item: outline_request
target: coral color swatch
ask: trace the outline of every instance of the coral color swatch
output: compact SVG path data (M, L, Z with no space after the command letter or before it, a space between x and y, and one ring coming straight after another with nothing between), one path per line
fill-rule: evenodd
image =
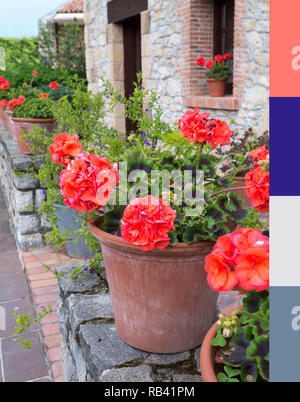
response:
M300 14L300 0L271 0L270 3L270 97L300 97L300 24L299 20Z

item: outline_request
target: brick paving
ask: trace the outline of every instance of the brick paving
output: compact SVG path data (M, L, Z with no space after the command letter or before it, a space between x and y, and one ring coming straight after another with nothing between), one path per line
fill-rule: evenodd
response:
M59 290L57 281L54 275L46 266L53 268L57 264L68 262L77 262L82 260L69 257L62 251L57 251L49 247L31 250L19 254L14 237L10 232L9 225L9 219L3 195L0 188L0 314L5 308L5 329L1 328L1 314L0 318L0 382L64 382L61 349L61 342L62 336L59 329L57 313L56 298ZM44 317L39 326L33 326L25 336L33 345L31 350L25 349L15 342L13 334L15 326L14 312L33 316L49 304L54 312ZM221 293L218 302L219 311L226 312L240 304L240 296L235 292L228 292L227 294Z
M62 365L61 346L61 336L58 324L56 301L58 290L57 278L44 265L54 268L55 264L82 261L68 256L62 251L57 251L49 247L19 253L14 238L9 229L9 218L2 193L0 189L0 314L5 310L5 329L1 327L1 315L0 319L0 382L64 382ZM50 304L53 312L44 317L39 326L34 325L24 337L33 344L31 351L14 342L13 332L16 325L14 313L28 314L32 317Z

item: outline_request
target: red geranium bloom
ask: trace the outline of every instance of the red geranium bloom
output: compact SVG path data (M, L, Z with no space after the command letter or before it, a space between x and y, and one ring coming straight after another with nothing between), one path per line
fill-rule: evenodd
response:
M254 247L257 248L264 248L265 250L269 250L269 238L263 235L262 231L248 228L242 228L230 234L231 238L232 246L234 249L232 260L235 264L237 258L247 250Z
M43 94L39 94L39 98L41 99L44 98L48 98L48 95L45 93L41 93Z
M49 88L55 90L57 90L59 86L60 85L56 82L54 81L49 83Z
M219 145L224 146L222 145L227 145L230 143L230 139L232 134L232 130L229 128L228 124L224 121L217 120L214 127L212 128L208 137L208 141L212 147L212 148L216 148Z
M213 64L213 61L210 60L205 63L205 67L210 70Z
M224 57L221 55L216 55L214 59L214 62L218 63L222 63L224 61Z
M235 273L237 278L239 282L239 286L245 290L248 291L254 290L259 291L265 290L269 288L269 252L265 248L257 247L255 248L250 248L237 258L237 264L235 269Z
M206 141L207 133L206 122L209 115L206 113L200 113L199 109L195 108L194 110L188 110L182 117L178 122L179 126L184 138L188 138L191 143L196 141L200 143Z
M205 62L205 58L203 57L199 57L196 62L197 65L202 66L203 66Z
M148 251L157 248L164 248L168 246L170 240L168 234L169 230L174 229L174 220L176 216L176 211L172 209L169 205L166 205L162 199L158 199L150 195L143 198L137 198L131 201L125 209L121 223L121 230L122 236L125 241L138 247L144 251Z
M205 269L208 274L207 279L210 286L217 291L227 291L237 287L242 291L254 290L259 291L269 288L269 239L263 235L261 231L248 228L242 228L237 231L223 236L218 239L211 254L206 257L205 264Z
M26 82L24 82L24 86L27 86L29 84Z
M7 105L8 101L4 99L0 101L0 107L1 109L5 109Z
M11 100L7 103L7 107L8 107L10 111L14 111L15 107L19 107L22 103L22 101L18 98L16 98Z
M70 156L74 157L82 152L82 147L79 141L79 137L76 135L72 136L71 134L67 133L62 133L55 137L53 144L49 148L51 157L53 161L57 164L62 164L66 167L70 162Z
M247 154L252 157L252 161L263 161L269 156L269 152L266 148L266 145L262 145L264 146L259 147L252 151ZM259 166L259 163L254 162L254 166Z
M224 61L231 58L231 54L228 53L223 56Z
M238 281L234 273L230 267L227 260L224 256L220 254L216 251L208 255L205 260L205 269L208 274L207 279L208 283L213 290L218 291L228 291L233 289L237 285Z
M0 90L8 90L10 86L9 82L11 81L9 80L6 81L3 77L0 77L1 78L0 81Z
M214 119L208 119L209 115L208 113L200 113L199 109L195 108L194 110L190 110L186 112L178 122L179 128L182 133L184 138L186 138L191 142L199 142L201 143L205 141L209 143L214 149L219 145L221 146L229 144L232 133L226 122Z
M97 155L91 154L79 154L69 163L68 167L61 172L60 177L60 186L65 204L70 207L79 211L80 212L98 210L102 208L107 204L113 189L118 183L119 180L118 169L116 165L111 166L108 160Z
M22 95L20 95L18 99L19 99L21 103L24 103L25 101L25 97Z
M269 212L269 172L262 170L259 166L257 168L248 172L245 176L246 182L246 186L245 191L251 201L253 208L259 211L264 212Z
M32 73L33 76L37 76L38 74L39 73L35 70L33 70Z

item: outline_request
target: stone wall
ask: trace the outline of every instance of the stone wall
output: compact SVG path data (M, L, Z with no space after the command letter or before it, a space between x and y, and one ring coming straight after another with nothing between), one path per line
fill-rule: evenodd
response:
M1 160L0 167L0 179L10 216L10 223L11 229L16 239L17 244L24 250L34 247L39 247L43 245L43 238L42 234L49 230L49 225L44 219L39 216L37 212L45 198L44 191L37 178L36 174L40 165L41 161L35 157L18 153L18 145L13 141L12 136L4 127L0 121L0 156Z
M144 76L144 87L159 91L161 103L165 111L164 116L165 120L171 123L177 120L188 108L197 107L204 111L208 111L212 117L224 118L228 121L233 118L235 122L233 129L243 131L253 126L260 134L268 128L269 64L268 56L269 18L269 0L235 0L235 43L234 88L232 97L218 98L211 98L201 92L196 96L192 86L198 88L199 84L194 76L189 78L187 71L194 75L195 57L193 50L196 46L199 53L203 50L207 53L212 43L210 36L204 42L199 41L199 45L195 45L189 38L198 34L192 30L188 38L189 24L195 24L195 17L202 21L195 15L193 7L200 7L214 0L202 0L196 2L192 0L148 0L148 11L143 12L141 20L142 38L142 68ZM107 0L85 0L85 31L87 74L90 90L96 92L101 84L101 76L114 80L112 64L122 58L122 47L120 42L117 46L110 46L108 38L107 11ZM117 128L123 126L114 122L120 122L120 114L113 123ZM187 96L186 89L190 85L193 96ZM118 80L117 90L122 90L122 80ZM188 14L193 10L193 15Z
M63 336L63 361L65 380L69 382L192 382L202 382L199 365L200 348L185 352L174 354L157 354L140 351L124 343L116 332L110 296L104 273L80 276L75 280L70 278L70 272L79 265L62 264L55 267L59 275L60 293L57 300L60 330Z

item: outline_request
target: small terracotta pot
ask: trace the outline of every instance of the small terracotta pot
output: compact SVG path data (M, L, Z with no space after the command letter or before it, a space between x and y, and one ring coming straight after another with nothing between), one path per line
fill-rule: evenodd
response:
M48 133L51 133L53 131L55 124L55 119L29 119L12 117L11 119L13 123L13 136L15 136L17 141L20 153L27 154L33 154L30 144L28 144L21 138L26 132L31 130L32 126L36 125L42 128L47 130Z
M215 315L217 295L208 285L204 265L205 256L209 254L214 246L214 242L201 242L190 245L179 243L174 247L170 246L164 249L156 249L146 252L126 242L120 237L107 233L100 229L102 221L88 224L91 233L100 240L113 306L116 328L119 335L126 343L134 347L148 352L161 353L177 353L189 350L199 346Z
M217 325L215 322L210 328L206 334L204 338L201 346L200 355L200 371L202 376L203 382L218 382L217 378L217 374L215 368L215 360L216 348L210 344L212 340L217 334ZM233 314L237 310L243 309L242 305L232 309L232 308L225 311L223 313L229 316Z
M224 97L226 93L226 83L227 79L221 79L207 78L207 81L209 89L210 97Z

